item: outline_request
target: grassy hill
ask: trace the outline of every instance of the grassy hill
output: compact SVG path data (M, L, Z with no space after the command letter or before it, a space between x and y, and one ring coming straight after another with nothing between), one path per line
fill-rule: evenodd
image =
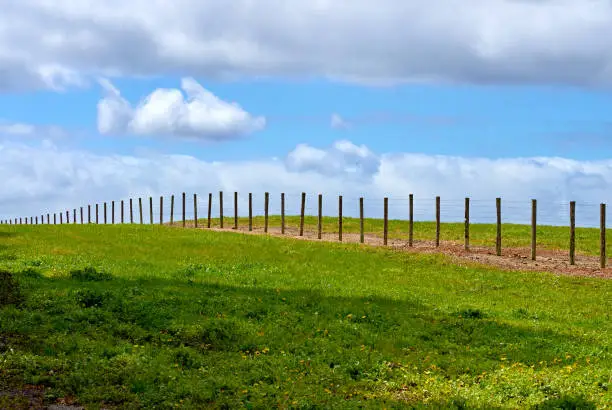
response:
M444 256L409 254L351 244L318 243L270 237L153 226L64 226L0 226L0 407L18 408L29 400L17 393L35 391L49 402L77 402L91 408L206 408L355 408L360 407L509 408L554 408L563 404L602 409L612 401L612 281L452 265ZM566 228L541 228L541 240L552 246L564 246ZM504 226L505 243L529 243L529 228ZM578 250L597 254L596 231L579 230ZM462 237L462 225L444 225L442 238ZM431 224L416 224L415 237L431 234ZM391 222L394 235L406 226ZM354 222L346 220L345 231L354 230ZM482 241L493 231L483 226Z

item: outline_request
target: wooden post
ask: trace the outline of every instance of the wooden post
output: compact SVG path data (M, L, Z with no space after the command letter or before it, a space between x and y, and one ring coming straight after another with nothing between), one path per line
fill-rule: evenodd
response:
M66 214L66 223L68 224L70 223L69 212L67 209Z
M76 208L74 209L73 210L73 224L76 224L77 222Z
M194 217L194 228L197 228L198 226L198 216L197 199L197 195L195 192L193 195Z
M207 224L207 228L211 228L212 204L212 193L209 193L208 202Z
M84 212L83 207L80 207L80 224L84 224ZM41 218L42 220L42 217Z
M248 206L249 212L248 210L249 226L249 231L252 231L253 227L253 208L252 193L249 193L248 196Z
M409 243L409 247L413 247L413 242L414 222L414 196L413 194L409 194Z
M235 191L234 194L234 227L233 229L237 230L238 228L238 192Z
M184 191L182 194L182 227L185 228L186 226L186 194Z
M501 228L502 230L501 221L501 198L496 198L496 254L497 256L501 256L502 241L502 237Z
M138 198L139 204L139 221L142 226L143 223L143 215L142 198L140 197Z
M602 203L600 206L600 265L601 269L605 269L607 260L606 251L606 204Z
M170 224L172 227L174 220L174 194L171 195L170 212Z
M47 213L47 224L50 225L50 215L51 214Z
M388 199L386 196L384 199L384 216L383 237L383 244L387 246L388 240Z
M159 219L159 224L162 225L163 225L163 196L160 196L160 202Z
M339 214L338 218L339 230L338 238L340 242L343 240L343 217L342 210L343 212L342 201L343 198L341 194L339 197L339 204L338 202L339 210Z
M56 219L57 214L55 212L53 215L53 224L56 225L57 223L57 217Z
M103 214L104 214L103 216L104 224L107 224L107 204L108 203L104 202L104 207Z
M435 209L436 215L436 229L435 246L439 248L440 238L440 197L436 195L436 211Z
M130 220L130 224L132 224L134 223L133 218L133 200L134 199L130 198L129 203L129 210Z
M95 223L98 224L99 224L99 205L97 202L95 205Z
M570 256L569 254L570 260L570 264L573 265L575 264L575 201L571 201L570 204Z
M111 223L114 224L115 222L115 203L114 199L111 203Z
M320 239L322 238L322 194L318 194L318 231L317 238Z
M60 225L63 224L63 213L61 212L59 212L60 220ZM22 218L20 218L20 224L22 224Z
M91 206L92 205L88 204L88 220L87 218L88 224L91 224Z
M38 225L38 216L36 216L35 219L35 224ZM4 225L4 220L3 223Z
M283 193L281 193L281 234L285 234L285 194Z
M124 224L124 200L121 200L120 207L121 207L120 216L120 223L123 224Z
M305 209L306 197L306 193L303 192L301 198L301 204L300 221L300 225L299 236L303 236L304 228L304 217Z
M222 230L224 226L223 219L223 193L221 190L219 193L219 200L220 206L219 213L220 223L220 227Z
M537 225L537 200L532 198L531 226L531 259L535 261L536 259L536 237L537 229L536 231Z
M360 222L360 243L364 243L364 198L360 196L359 200L359 204Z
M465 251L469 251L469 240L470 234L469 236L470 222L470 198L466 197L465 200L465 214L464 241L464 247Z
M151 226L154 222L153 204L153 198L151 197L149 197L149 202L150 220L150 221Z
M269 193L265 191L264 198L264 232L266 233L268 232L269 218Z

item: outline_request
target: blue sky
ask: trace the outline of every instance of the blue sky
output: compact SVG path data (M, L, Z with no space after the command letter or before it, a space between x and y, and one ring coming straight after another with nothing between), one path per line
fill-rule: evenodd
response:
M111 0L49 3L43 0L8 0L0 18L0 173L10 176L0 196L3 215L74 206L83 202L128 197L137 193L160 195L184 190L202 192L221 190L307 192L335 195L402 198L411 193L427 201L437 195L459 201L466 195L486 201L502 195L507 201L537 198L551 204L541 212L561 220L568 200L580 200L586 207L612 200L611 126L612 74L612 7L606 0L541 2L502 0L444 0L323 2L261 0L181 1L177 4Z

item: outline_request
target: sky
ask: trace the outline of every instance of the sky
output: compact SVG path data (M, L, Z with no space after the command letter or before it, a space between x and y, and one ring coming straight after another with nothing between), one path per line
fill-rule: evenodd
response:
M239 191L241 214L249 191L255 193L257 212L263 207L263 192L270 192L274 211L281 191L288 195L288 213L299 211L299 193L308 192L308 210L315 212L315 194L324 194L326 214L334 215L338 194L345 198L346 215L356 215L358 197L366 197L366 215L382 216L382 197L390 197L391 217L407 218L407 196L414 193L417 219L433 219L435 195L442 197L442 215L445 220L462 220L463 197L473 198L472 220L490 222L495 216L495 197L502 197L503 217L508 222L529 222L531 198L538 199L541 223L568 224L568 201L577 201L577 223L590 226L598 223L599 202L612 202L612 2L596 0L417 0L341 1L319 0L177 0L170 2L147 0L3 0L0 29L0 219L47 214L103 201L199 193L203 210L208 192L227 192L226 213L231 213L231 194Z

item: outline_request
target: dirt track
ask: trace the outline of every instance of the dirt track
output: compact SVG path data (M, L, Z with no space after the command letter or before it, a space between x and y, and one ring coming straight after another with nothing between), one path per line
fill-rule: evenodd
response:
M600 268L599 257L576 253L575 265L569 265L569 251L554 251L541 248L537 250L537 256L535 261L531 260L531 252L529 248L502 248L502 256L497 256L494 249L480 246L471 246L469 251L465 251L463 244L447 241L440 241L440 246L436 247L434 241L414 241L412 247L408 247L408 240L388 239L388 247L399 251L419 253L440 254L449 255L457 264L483 264L509 270L536 271L553 273L574 276L586 276L612 279L612 267ZM338 242L338 233L323 233L320 241L317 237L317 233L312 231L304 231L304 235L300 238L298 229L291 227L287 227L283 236L279 227L269 227L268 235L315 241ZM249 232L247 226L240 226L237 231L230 227L222 229L218 228L211 228L211 230L261 235L265 234L263 228L258 227ZM370 234L364 236L364 244L371 246L384 246L382 237ZM349 233L343 233L343 243L358 243L360 239L359 234ZM606 266L610 266L609 260ZM178 226L182 225L174 223Z

